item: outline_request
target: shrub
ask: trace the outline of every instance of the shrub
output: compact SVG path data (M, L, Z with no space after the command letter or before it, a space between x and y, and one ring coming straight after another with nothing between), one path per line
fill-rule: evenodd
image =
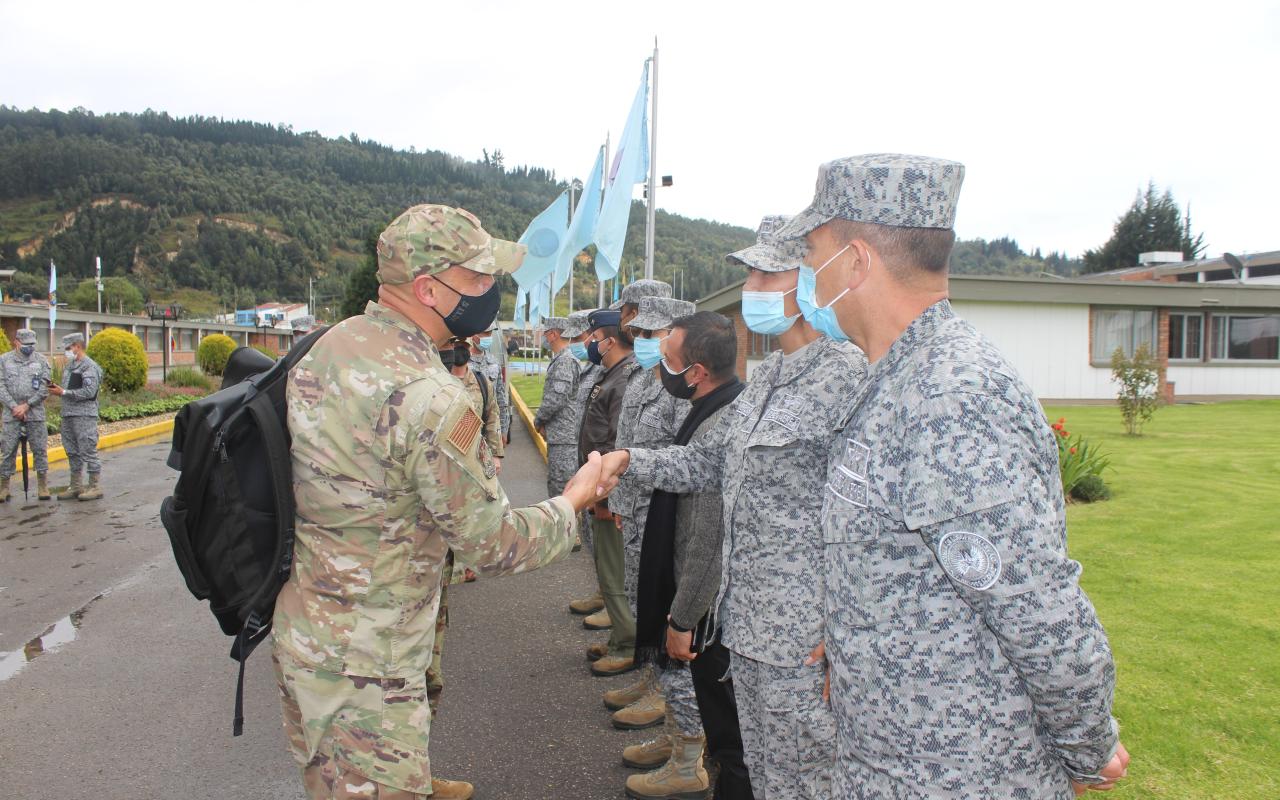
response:
M145 402L123 405L116 405L100 408L100 417L103 422L114 422L127 419L157 415L178 410L196 398L189 395L176 395L168 397L159 398Z
M260 345L253 345L253 349L254 349L273 359L279 359L279 353L272 348Z
M223 334L210 334L201 340L197 349L197 361L200 367L206 375L215 376L221 376L230 355L237 348L234 340Z
M0 329L0 354L6 353L13 349L14 349L4 332Z
M187 367L169 368L165 381L168 386L197 388L212 392L213 384L210 378L198 371Z
M139 339L128 331L117 328L107 328L92 337L87 347L88 354L103 370L103 384L109 391L116 392L135 390L145 385L147 376L147 361L145 352Z
M1082 502L1089 503L1111 499L1111 490L1099 475L1084 475L1071 491L1071 497Z
M1120 347L1112 354L1111 367L1113 380L1119 384L1118 400L1127 434L1140 436L1142 426L1151 419L1160 401L1158 393L1159 378L1157 361L1145 344L1137 348L1132 358L1126 357Z
M1102 473L1110 467L1110 457L1100 451L1097 445L1088 444L1081 435L1072 435L1066 428L1066 418L1061 418L1051 425L1057 441L1061 479L1064 497L1071 497L1079 484L1088 478L1097 478L1100 482Z

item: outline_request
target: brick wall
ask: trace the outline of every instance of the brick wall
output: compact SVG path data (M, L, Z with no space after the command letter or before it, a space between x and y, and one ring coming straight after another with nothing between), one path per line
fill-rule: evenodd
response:
M1169 328L1170 314L1168 308L1159 308L1158 312L1158 331L1156 347L1156 354L1158 362L1159 380L1159 393L1166 402L1173 403L1175 399L1174 395L1175 387L1167 381L1169 342Z

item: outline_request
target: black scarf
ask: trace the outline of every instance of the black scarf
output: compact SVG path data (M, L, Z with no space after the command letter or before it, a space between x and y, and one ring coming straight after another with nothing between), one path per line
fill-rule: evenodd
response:
M674 571L676 506L679 495L656 489L652 495L642 541L638 581L635 663L653 662L666 669L671 663L665 649L668 616L676 591ZM704 397L692 401L691 409L675 437L674 445L686 445L702 423L723 407L733 401L745 387L737 378L733 378Z

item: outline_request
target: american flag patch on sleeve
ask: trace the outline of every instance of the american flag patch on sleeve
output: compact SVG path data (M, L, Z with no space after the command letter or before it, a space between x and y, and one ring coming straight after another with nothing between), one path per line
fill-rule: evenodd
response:
M467 408L465 412L455 425L447 440L463 453L468 453L482 425L482 421L472 408Z

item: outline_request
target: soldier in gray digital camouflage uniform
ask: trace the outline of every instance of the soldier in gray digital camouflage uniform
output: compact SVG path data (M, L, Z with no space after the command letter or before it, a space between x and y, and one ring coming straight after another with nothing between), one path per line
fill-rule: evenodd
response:
M62 343L67 360L64 370L62 384L50 386L50 391L61 398L61 428L62 444L66 452L70 471L70 484L68 490L60 495L60 499L89 501L103 498L100 483L101 465L97 454L99 413L98 396L102 378L102 368L86 354L83 334L75 333L62 337ZM88 484L82 484L81 470L87 471Z
M601 366L588 362L586 341L590 335L588 319L593 309L572 312L567 319L568 326L563 334L570 341L569 352L579 363L580 369L572 409L574 413L574 445L577 446L577 432L581 425L581 418L591 391L605 373ZM594 615L602 612L605 606L602 594L598 588L591 596L572 600L569 604L570 612L580 615ZM589 555L594 556L594 547L590 517L584 513L580 521L580 539ZM587 657L593 660L602 657L607 653L607 646L600 644Z
M49 393L48 382L51 372L50 364L44 356L36 351L37 336L31 329L21 329L15 334L16 348L0 355L0 413L0 502L8 502L11 496L10 486L22 433L25 431L37 474L39 499L50 499L47 484L47 432L44 402Z
M722 489L724 513L721 588L712 610L731 658L731 670L745 757L755 798L831 798L831 774L835 759L834 720L823 698L823 667L805 663L823 638L821 496L813 484L824 468L844 399L862 383L867 360L857 347L820 336L802 319L795 295L804 247L779 241L773 234L785 217L765 217L755 245L727 256L730 262L748 268L743 307L744 318L754 331L776 336L780 348L756 368L748 384L710 436L686 447L623 451L606 456L603 471L679 494Z
M504 444L509 442L510 436L511 409L510 390L505 372L505 352L501 346L502 336L497 332L498 326L496 317L483 335L478 334L470 339L473 345L472 356L473 367L484 371L491 382L498 402L500 425Z
M947 299L947 262L954 239L952 228L964 167L954 161L894 154L872 154L833 161L820 167L814 202L778 233L807 243L809 252L799 300L811 322L835 338L849 338L865 349L872 365L866 381L843 398L841 428L832 448L824 495L826 648L839 745L834 796L877 798L1070 798L1074 789L1109 788L1125 773L1127 759L1111 714L1115 674L1109 643L1090 602L1079 587L1080 565L1068 556L1063 499L1055 440L1036 398L1002 354L969 324L956 317Z
M547 482L548 496L554 496L563 490L563 486L576 471L578 466L577 439L579 416L574 407L576 397L580 365L569 350L569 343L563 332L570 326L566 318L553 317L544 319L544 338L553 355L546 369L542 399L534 420L535 428L547 443Z

